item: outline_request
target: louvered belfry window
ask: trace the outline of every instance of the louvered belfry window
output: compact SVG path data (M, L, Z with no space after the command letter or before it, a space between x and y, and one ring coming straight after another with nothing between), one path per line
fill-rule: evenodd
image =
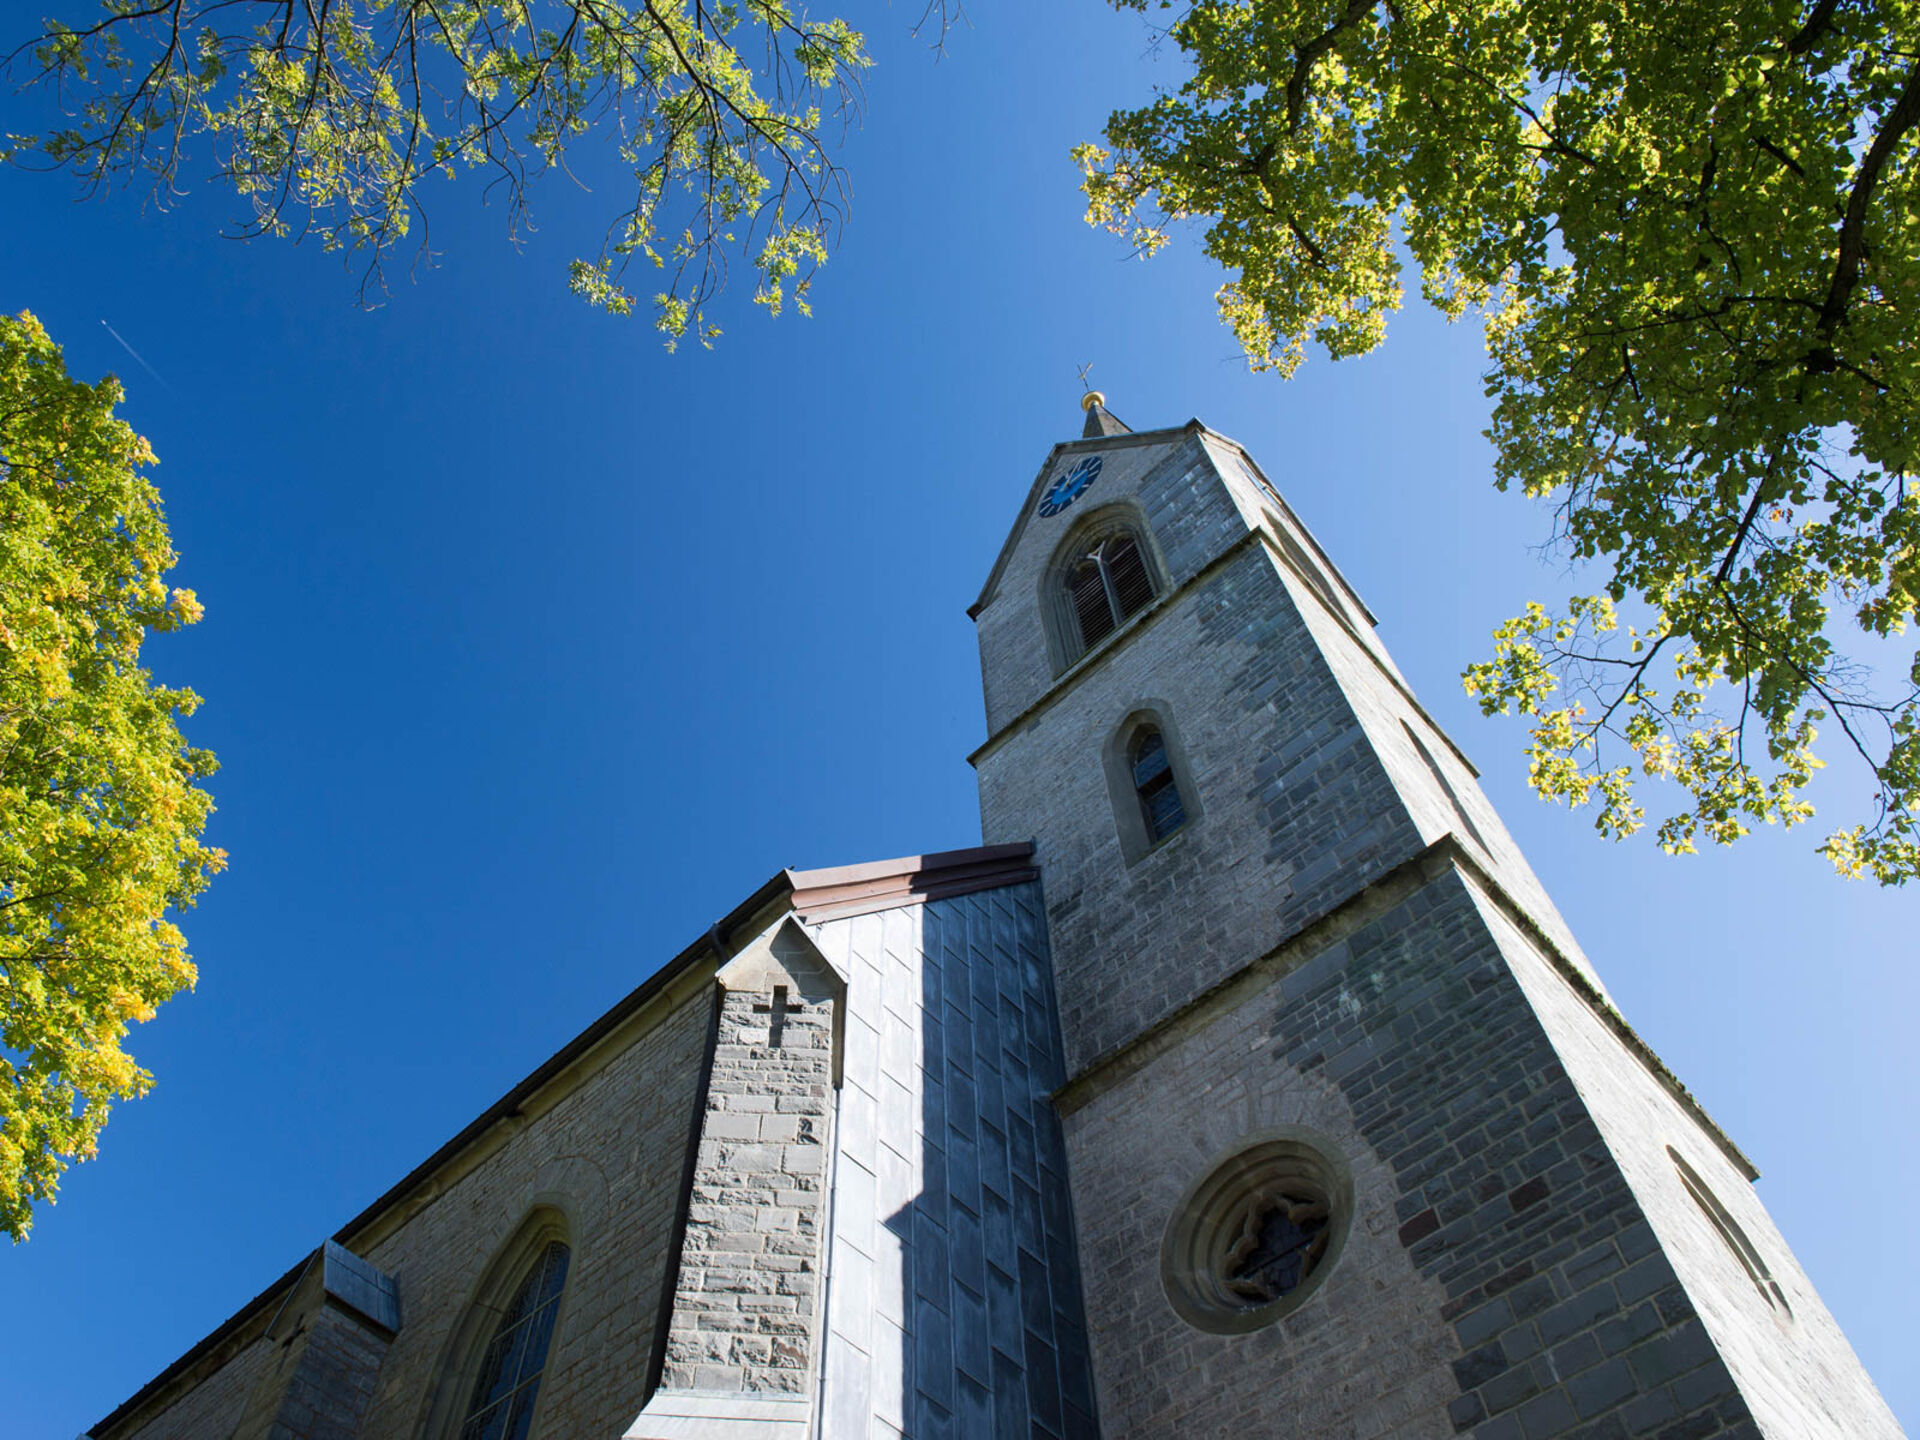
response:
M506 1307L484 1355L459 1440L525 1440L529 1432L539 1384L542 1377L570 1257L568 1246L553 1240L542 1251Z
M1164 738L1159 730L1147 726L1136 735L1130 747L1130 761L1134 786L1139 799L1149 840L1157 843L1185 824L1186 814L1171 765Z
M1108 535L1079 557L1067 571L1067 594L1076 623L1082 654L1100 642L1155 598L1154 582L1138 543L1131 534Z

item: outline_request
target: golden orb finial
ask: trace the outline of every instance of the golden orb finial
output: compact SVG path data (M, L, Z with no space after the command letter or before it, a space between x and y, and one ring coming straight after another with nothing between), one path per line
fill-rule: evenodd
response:
M1083 396L1081 402L1083 412L1089 411L1096 406L1104 407L1106 398L1103 392L1096 390L1088 390Z

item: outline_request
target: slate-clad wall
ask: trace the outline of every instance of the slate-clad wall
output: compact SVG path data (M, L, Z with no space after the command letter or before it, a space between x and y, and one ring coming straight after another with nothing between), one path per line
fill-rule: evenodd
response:
M1028 883L819 925L814 937L848 979L845 1075L838 1118L823 1394L824 1440L999 1438L1079 1440L1096 1433L1063 1148L1051 1094L1062 1078L1039 885Z
M1109 1439L1168 1435L1411 1437L1470 1432L1480 1440L1566 1436L1758 1439L1746 1405L1465 882L1449 867L1414 881L1401 871L1399 898L1376 917L1309 956L1272 986L1188 1033L1181 1043L1068 1116L1068 1150L1085 1252L1106 1262L1088 1277L1103 1419ZM1180 1193L1235 1136L1278 1123L1304 1123L1329 1136L1357 1175L1357 1213L1346 1251L1320 1291L1278 1325L1240 1337L1203 1334L1182 1323L1167 1303L1156 1272L1159 1241ZM1259 1374L1260 1385L1221 1383L1234 1374Z

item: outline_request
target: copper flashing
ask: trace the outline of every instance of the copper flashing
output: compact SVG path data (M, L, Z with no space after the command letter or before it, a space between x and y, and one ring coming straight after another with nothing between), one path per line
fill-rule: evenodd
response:
M794 912L805 922L844 917L962 895L1035 879L1039 872L1031 863L1033 844L1024 842L966 849L812 871L786 872Z

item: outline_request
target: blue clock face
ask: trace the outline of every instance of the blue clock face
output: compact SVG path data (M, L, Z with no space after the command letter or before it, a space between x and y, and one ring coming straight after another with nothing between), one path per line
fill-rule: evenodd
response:
M1056 515L1067 508L1094 484L1102 468L1102 456L1092 455L1084 458L1076 465L1055 479L1043 494L1038 509L1039 515L1046 517Z

